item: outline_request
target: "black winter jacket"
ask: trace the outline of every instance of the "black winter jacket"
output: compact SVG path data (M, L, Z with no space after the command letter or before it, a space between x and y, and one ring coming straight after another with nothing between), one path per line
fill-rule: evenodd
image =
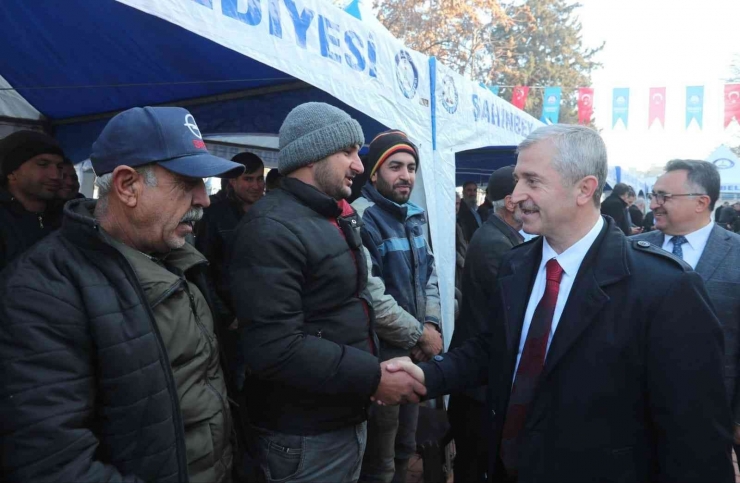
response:
M217 321L229 326L235 317L233 310L230 289L228 263L231 255L234 235L237 227L244 214L239 205L227 195L217 198L214 194L211 205L204 210L204 216L198 224L195 246L206 258L209 262L209 285L216 310Z
M37 242L51 233L59 227L61 208L48 210L42 213L33 213L26 210L6 189L0 188L0 271L15 258Z
M285 178L280 189L273 191L256 203L244 217L234 238L234 254L231 261L231 289L239 322L246 332L241 346L247 362L247 378L245 389L249 417L254 425L283 433L305 435L330 431L365 421L370 397L376 390L380 380L380 369L376 351L377 341L373 331L371 309L366 291L367 271L360 234L361 219L346 201L339 202L297 179Z
M614 221L617 226L626 236L630 236L632 233L630 223L627 214L628 206L626 202L614 194L613 193L603 201L601 205L601 214L610 216Z
M72 200L65 207L63 227L17 259L3 274L0 289L0 427L0 481L23 483L41 481L92 482L188 482L183 426L172 370L152 313L131 266L120 252L108 243L98 224L90 215L95 202L91 200ZM204 291L202 274L193 281Z

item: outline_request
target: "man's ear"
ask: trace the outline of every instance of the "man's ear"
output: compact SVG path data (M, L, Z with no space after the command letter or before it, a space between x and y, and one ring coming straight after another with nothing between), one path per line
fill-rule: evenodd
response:
M512 195L508 195L504 198L506 209L511 213L515 213L517 205L512 201Z
M378 172L376 171L370 178L371 183L374 185L377 183L378 176Z
M576 183L577 196L576 201L579 207L593 201L593 196L598 186L598 179L594 176L586 176Z
M131 208L136 207L144 187L144 181L142 176L134 169L128 166L117 166L112 174L111 190L109 196L113 196L125 205Z

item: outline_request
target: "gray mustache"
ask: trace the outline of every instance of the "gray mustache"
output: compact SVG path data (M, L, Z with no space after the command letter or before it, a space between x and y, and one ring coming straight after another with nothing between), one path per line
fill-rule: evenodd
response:
M203 216L203 207L192 207L183 217L180 223L196 222L200 220Z

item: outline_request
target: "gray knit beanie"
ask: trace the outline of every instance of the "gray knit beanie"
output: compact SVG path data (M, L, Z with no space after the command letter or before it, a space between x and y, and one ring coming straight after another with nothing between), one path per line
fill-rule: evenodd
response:
M362 146L365 142L363 132L359 123L342 110L326 103L310 102L299 105L288 114L279 131L279 153L278 168L280 173L284 175L354 145Z

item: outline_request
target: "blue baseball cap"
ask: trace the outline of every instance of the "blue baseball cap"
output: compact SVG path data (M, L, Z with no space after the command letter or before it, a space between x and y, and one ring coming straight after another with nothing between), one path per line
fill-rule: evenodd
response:
M110 120L93 145L90 157L93 168L97 176L110 173L117 167L123 165L133 167L156 163L170 171L187 177L200 178L214 177L227 178L237 177L244 172L245 166L211 155L208 151L194 117L185 109L177 107L137 107L119 113Z

